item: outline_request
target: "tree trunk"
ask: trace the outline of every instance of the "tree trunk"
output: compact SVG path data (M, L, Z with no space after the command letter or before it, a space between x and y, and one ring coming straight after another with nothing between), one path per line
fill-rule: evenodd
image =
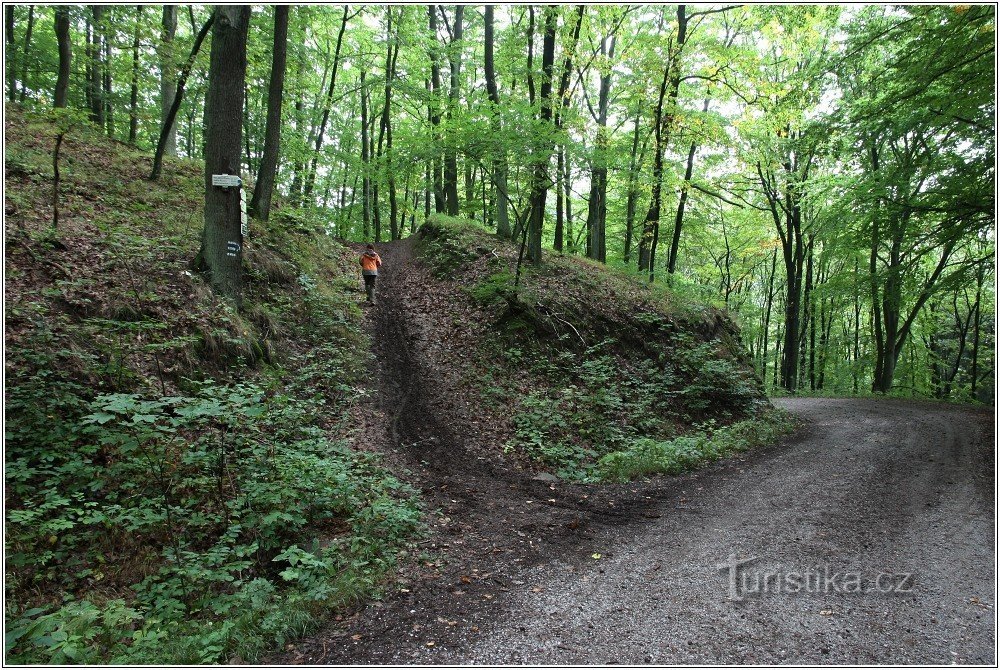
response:
M59 56L59 67L54 96L54 108L63 108L67 106L68 90L72 57L70 35L69 6L55 6L55 32L57 37Z
M435 5L428 5L428 25L434 45L430 49L429 55L431 66L430 91L428 106L429 119L433 129L434 162L433 167L433 172L435 211L442 214L446 208L446 202L443 175L441 169L440 150L441 142L440 125L441 121L440 110L440 97L441 85L437 46L438 36Z
M105 124L105 120L102 82L103 68L103 55L102 38L104 34L102 20L104 9L104 5L90 5L91 12L93 19L93 39L91 49L89 86L91 110L90 117L93 122L103 129Z
M287 58L287 37L289 17L289 5L275 5L272 62L268 92L267 114L265 132L264 148L252 198L249 207L249 215L266 222L269 217L270 205L275 182L280 146L282 104L284 92L284 81Z
M17 58L17 49L15 35L15 8L13 4L5 6L5 23L7 58L7 77L8 99L12 102L16 100L17 96L17 83L16 79L18 59Z
M494 5L485 5L484 68L487 88L490 100L491 126L494 137L499 138L502 134L500 115L500 100L496 77L494 59ZM512 233L509 217L505 153L502 148L496 148L492 164L492 176L497 224L497 235L504 239L512 239Z
M547 167L551 156L552 147L549 140L543 140L543 145L536 150L531 180L530 212L528 221L527 240L528 257L536 266L542 262L541 249L545 201L549 183ZM552 121L552 77L554 61L557 15L557 10L550 6L546 11L542 63L543 79L540 91L541 105L540 116L543 126L551 125Z
M177 25L177 5L163 5L161 20L160 65L160 121L163 126L172 107L176 93L176 88L174 41ZM171 156L177 156L176 132L177 134L176 119L168 128L164 149L165 154Z
M617 35L611 35L609 47L606 38L601 38L601 55L609 61L600 78L597 122L598 126L595 144L595 153L591 179L591 185L587 221L587 257L606 263L607 186L608 182L607 157L608 146L607 127L611 81L611 62L613 62Z
M638 266L639 272L646 271L653 277L653 257L651 253L658 228L660 215L663 166L663 156L666 140L663 121L664 104L669 78L670 65L665 69L660 88L657 105L654 115L654 155L652 191L650 205L643 223L642 235L639 241Z
M556 196L554 240L553 247L556 251L562 252L564 245L563 195L563 181L564 147L560 143L556 149L557 162L555 190Z
M450 82L447 114L449 133L452 137L446 141L444 156L444 190L446 210L450 216L459 216L460 208L458 196L458 174L456 150L454 144L452 119L459 102L462 58L461 54L463 33L464 5L456 5L453 35L449 47Z
M360 75L361 130L362 188L362 205L363 239L366 241L370 239L371 229L371 187L370 164L370 149L368 119L368 103L366 85L366 75L363 68Z
M641 153L639 149L639 145L641 113L641 104L637 108L634 123L632 147L630 154L626 208L626 225L623 255L623 261L627 266L631 261L636 207L639 195L637 183L646 144L646 139L644 139Z
M680 58L686 39L688 21L684 5L678 5L676 10L677 28L676 46L671 50L661 86L654 122L656 142L656 150L654 158L654 178L651 204L644 222L643 233L639 246L639 269L648 271L650 283L655 280L655 257L658 240L661 207L663 163L663 153L667 145L675 114L680 82ZM664 105L664 95L669 87L666 109Z
M693 167L697 146L697 142L692 142L689 149L684 178L680 192L670 247L668 253L667 270L669 274L675 273L684 214L689 194L690 184L693 174ZM708 113L710 99L707 95L702 108L703 113Z
M27 91L29 56L33 29L35 18L34 9L35 5L29 5L29 11L23 49L20 56L22 62L21 79L21 87L19 97L19 102L25 102Z
M242 244L239 189L212 186L212 174L239 175L240 163L243 100L247 62L247 38L251 7L244 5L216 5L213 12L215 16L205 108L205 223L201 247L196 263L199 268L209 273L211 286L216 294L233 301L238 308L242 305Z
M168 141L171 132L175 131L175 119L182 101L187 80L203 41L214 24L216 15L214 11L197 35L188 59L182 69L177 82L177 86L171 107L162 124L156 150L154 154L153 167L151 172L150 179L155 180L159 177L162 167L162 160ZM188 147L188 154L191 155L191 147ZM237 116L241 115L237 111Z
M140 29L143 9L144 5L136 5L135 9L136 13L132 49L132 68L130 94L129 135L128 142L133 145L137 142L138 120L139 65Z
M385 70L384 99L384 105L381 123L385 133L386 140L385 161L387 169L390 212L390 235L392 240L401 239L400 225L398 219L398 204L396 194L395 172L393 162L391 111L392 89L399 49L399 26L396 27L396 39L392 39L392 8L387 5L387 31L386 35L387 47Z
M977 290L974 314L973 329L973 338L971 354L971 386L970 391L973 400L977 399L978 370L980 343L980 335L982 310L981 310L983 286L985 275L984 267L980 266L977 271Z
M103 111L106 122L108 136L113 138L115 133L112 99L111 43L102 27L103 36L102 39L102 45L104 50L102 78L102 93L101 98Z

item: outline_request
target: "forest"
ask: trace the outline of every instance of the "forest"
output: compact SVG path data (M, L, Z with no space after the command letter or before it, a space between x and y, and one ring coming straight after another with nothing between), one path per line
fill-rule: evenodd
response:
M994 332L995 12L989 5L873 6L580 5L420 6L254 6L247 22L245 80L238 173L254 187L250 213L266 220L273 196L339 238L380 241L408 236L431 211L466 217L510 239L525 238L527 257L536 261L543 247L596 260L714 301L736 314L746 343L768 388L779 392L882 393L985 400L992 397ZM6 6L6 98L33 107L65 106L84 112L111 137L171 156L204 159L212 14L208 6Z
M172 664L438 661L446 639L473 639L498 620L491 608L522 591L545 595L520 569L566 557L599 570L648 523L687 534L690 497L716 495L717 513L741 533L761 522L732 516L780 506L768 497L818 488L808 502L834 520L873 507L871 531L946 509L926 503L946 481L963 514L991 486L985 409L995 403L996 7L984 4L938 5L87 5L5 4L5 661L28 664ZM363 303L357 257L371 242L383 257L377 305ZM961 560L990 534L976 530L965 544L948 541ZM775 445L804 421L815 427L792 448ZM716 553L734 546L724 533L706 541ZM663 574L706 558L679 555ZM781 503L799 525L802 498ZM909 599L892 610L909 626ZM950 600L980 607L965 591Z

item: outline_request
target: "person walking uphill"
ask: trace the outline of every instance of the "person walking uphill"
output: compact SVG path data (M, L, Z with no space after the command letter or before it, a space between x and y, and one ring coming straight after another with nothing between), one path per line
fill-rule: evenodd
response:
M380 256L375 252L375 248L373 244L368 244L365 252L360 258L360 263L364 280L367 297L367 302L373 305L376 303L375 296L375 285L378 273L378 269L382 264Z

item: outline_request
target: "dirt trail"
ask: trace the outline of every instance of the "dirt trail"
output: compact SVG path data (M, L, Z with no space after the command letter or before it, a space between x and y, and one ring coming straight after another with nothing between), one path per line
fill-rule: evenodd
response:
M386 265L379 281L379 304L369 316L380 375L377 403L389 426L380 436L422 489L432 509L441 510L426 548L448 559L443 566L413 568L408 584L268 663L363 664L991 663L995 662L995 476L992 426L989 412L932 403L870 400L794 399L778 403L808 420L807 428L785 444L713 465L696 473L643 484L599 488L535 481L528 472L499 466L478 443L474 431L462 432L475 416L446 384L450 372L432 365L436 314L412 309L428 282L407 241L379 247ZM727 563L753 558L735 570L735 582Z

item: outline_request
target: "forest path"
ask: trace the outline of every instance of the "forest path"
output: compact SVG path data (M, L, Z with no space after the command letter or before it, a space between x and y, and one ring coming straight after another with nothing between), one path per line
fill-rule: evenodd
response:
M789 399L776 402L806 419L809 424L787 443L719 462L692 474L625 486L587 487L538 481L514 466L501 467L475 445L473 411L441 381L450 371L435 369L427 352L440 343L446 306L427 303L432 285L408 241L378 245L385 264L379 279L377 307L368 309L379 380L377 402L386 425L372 433L419 486L436 516L426 547L445 561L414 561L404 582L378 601L266 663L399 664L994 663L996 583L992 430L989 412L934 403L863 399ZM737 568L734 582L725 566L731 560L755 559Z

